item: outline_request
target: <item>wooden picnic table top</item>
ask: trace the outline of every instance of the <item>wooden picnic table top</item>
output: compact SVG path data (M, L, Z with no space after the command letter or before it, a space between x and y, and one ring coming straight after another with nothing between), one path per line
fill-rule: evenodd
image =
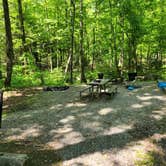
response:
M89 83L88 84L88 85L97 86L99 86L107 84L110 80L111 79L97 79Z

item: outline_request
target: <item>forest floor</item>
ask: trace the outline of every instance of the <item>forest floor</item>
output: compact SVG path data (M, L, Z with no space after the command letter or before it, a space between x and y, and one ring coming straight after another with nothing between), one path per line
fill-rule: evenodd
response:
M68 90L51 92L43 91L42 88L26 89L4 92L4 105L2 127L0 130L0 152L6 152L24 154L28 154L28 159L25 165L30 166L114 166L131 166L135 165L139 166L146 165L166 165L166 93L157 88L156 82L141 82L142 87L129 92L124 86L118 84L118 93L112 98L102 96L94 99L84 98L80 100L79 95L80 86L71 86Z

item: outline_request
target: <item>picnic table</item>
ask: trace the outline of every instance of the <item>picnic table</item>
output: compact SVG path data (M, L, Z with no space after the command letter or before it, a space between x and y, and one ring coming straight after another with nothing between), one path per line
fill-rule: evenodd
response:
M91 92L92 96L93 96L95 92L95 88L96 88L96 92L99 94L101 94L102 90L105 92L108 84L110 80L111 79L98 79L94 80L91 82L87 84L91 86Z
M80 93L80 99L81 97L83 92L88 91L91 95L93 98L96 92L99 96L101 93L106 93L110 95L116 94L117 92L117 88L116 86L113 90L111 86L110 88L110 79L96 79L88 83L88 86L81 90ZM106 88L107 90L111 90L111 92L106 92Z

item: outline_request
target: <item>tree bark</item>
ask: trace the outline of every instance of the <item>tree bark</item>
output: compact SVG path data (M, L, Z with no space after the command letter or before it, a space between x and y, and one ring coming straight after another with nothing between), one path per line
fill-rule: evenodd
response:
M13 60L14 56L13 49L13 44L12 39L11 26L9 14L8 0L3 0L4 17L5 24L6 36L6 49L7 61L6 72L7 72L5 80L5 87L10 87L11 85L12 70L13 66Z
M21 36L22 44L22 48L21 55L25 50L26 36L25 35L24 20L22 8L22 0L17 0L18 2L18 8L19 18L20 26Z
M96 43L96 40L95 27L93 27L93 47L92 60L91 70L93 73L94 67L95 59L96 49L96 45L95 47Z
M92 59L91 70L93 73L94 69L95 62L96 52L96 36L97 26L96 25L97 15L98 17L97 12L98 6L97 5L97 1L95 4L95 9L94 9L95 11L94 15L95 14L94 18L95 16L95 27L93 24L92 34L93 32L93 40L92 38L93 46Z
M71 33L70 40L71 44L70 49L70 59L69 57L70 61L70 82L72 85L73 81L73 59L74 45L74 38L75 24L75 0L71 0L70 3L71 8L70 11L70 20L71 18L70 22L71 20L70 25L70 35Z
M124 30L124 15L120 15L120 21L122 30L121 35L120 46L121 44L121 54L120 58L121 68L123 71L125 58L125 54L124 47L125 49L124 42L125 44Z
M80 0L80 52L81 62L80 60L81 68L81 78L80 79L81 83L84 82L86 82L85 73L85 69L84 66L85 68L85 63L84 50L83 46L84 38L83 27L84 29L83 24L83 0Z
M119 62L118 56L117 53L117 38L116 31L117 19L116 17L116 22L114 26L113 22L113 18L112 20L113 16L113 7L112 7L113 5L111 1L112 0L109 0L110 15L110 30L112 34L112 36L110 40L111 41L110 46L111 46L113 41L113 46L111 47L112 51L114 57L114 61L116 70L116 75L117 73L118 77L120 77Z

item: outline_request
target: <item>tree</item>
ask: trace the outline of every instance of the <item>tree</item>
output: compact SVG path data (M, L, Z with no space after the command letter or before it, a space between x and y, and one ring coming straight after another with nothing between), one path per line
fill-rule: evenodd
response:
M25 35L24 20L22 8L22 0L17 0L18 4L18 12L19 16L20 28L21 35L19 36L21 36L22 44L21 55L25 50L26 36Z
M61 72L65 72L65 77L68 82L73 83L73 75L80 79L81 82L95 78L97 72L102 72L108 75L111 71L113 77L119 77L122 73L138 71L147 73L147 69L158 69L153 66L154 61L162 67L164 67L166 52L165 44L166 42L165 31L166 27L165 20L166 3L164 0L160 1L156 0L151 1L131 0L109 0L105 1L101 0L76 0L40 0L36 1L30 0L26 1L16 0L12 0L10 6L10 18L13 37L13 45L15 56L15 64L13 67L13 71L14 80L17 76L17 71L18 67L20 73L26 71L25 74L33 73L35 77L38 71L34 70L35 65L33 52L38 52L41 62L41 69L44 77L48 77L45 72L53 73L55 69ZM1 25L0 29L0 42L5 44L5 35L4 30ZM20 55L20 47L22 52L26 49L26 66L22 66L22 64L24 57ZM1 58L2 64L4 64L4 46L0 44ZM0 16L2 17L3 11L0 10ZM1 64L2 72L5 71ZM144 69L140 71L141 65ZM4 21L0 19L0 24Z
M71 41L70 45L71 43L70 50L70 83L73 83L73 58L74 44L74 38L75 24L75 0L70 0L70 8L71 6L70 13L70 20L71 18L70 23L70 36L71 34L70 39L70 43Z
M85 73L85 63L84 50L83 46L84 40L84 35L83 31L84 33L83 20L83 0L80 0L80 56L81 62L80 60L81 64L80 62L81 68L81 80L80 78L81 82L86 82Z
M12 39L11 26L9 14L8 0L3 0L4 17L5 24L6 36L6 47L7 63L7 68L6 66L7 74L5 80L5 87L10 87L11 85L12 70L13 66L13 60L14 56L13 49L13 44Z

